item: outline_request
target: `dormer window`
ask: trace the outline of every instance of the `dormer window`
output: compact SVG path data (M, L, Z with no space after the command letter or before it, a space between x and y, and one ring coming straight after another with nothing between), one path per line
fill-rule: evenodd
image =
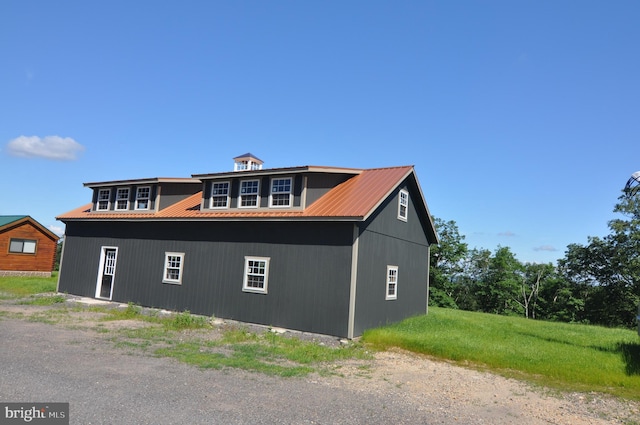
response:
M209 208L213 209L220 208L227 208L229 205L229 192L230 182L216 182L212 183L210 200L210 204Z
M97 202L96 209L100 211L109 210L110 204L110 196L111 190L109 189L100 189L98 192Z
M143 186L137 188L136 195L136 199L135 210L148 210L149 206L150 194L151 190L150 186Z
M241 182L239 206L242 208L252 208L258 207L259 203L259 180L246 180Z
M289 176L289 178L275 178L271 180L270 207L290 207L292 202L292 180Z
M118 188L116 194L116 201L115 210L128 210L129 208L129 197L130 189L128 188Z

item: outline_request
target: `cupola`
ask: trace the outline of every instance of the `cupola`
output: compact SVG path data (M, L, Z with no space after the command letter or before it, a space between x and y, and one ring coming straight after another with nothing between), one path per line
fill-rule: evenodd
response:
M234 171L241 171L260 170L262 169L263 161L258 158L250 153L246 153L246 154L238 156L234 158Z

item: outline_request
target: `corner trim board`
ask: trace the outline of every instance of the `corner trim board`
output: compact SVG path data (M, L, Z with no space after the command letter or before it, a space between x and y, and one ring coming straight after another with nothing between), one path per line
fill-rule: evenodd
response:
M349 307L348 324L347 335L348 339L353 339L354 337L355 314L356 300L356 286L357 278L358 256L359 228L357 224L354 224L352 251L351 275L350 284Z

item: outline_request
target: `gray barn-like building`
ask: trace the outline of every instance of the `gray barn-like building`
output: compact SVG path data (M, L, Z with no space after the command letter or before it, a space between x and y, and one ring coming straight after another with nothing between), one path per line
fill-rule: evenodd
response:
M312 166L264 169L260 160L248 154L236 158L236 171L197 175L185 179L157 178L85 183L93 192L93 202L57 217L67 225L57 291L83 296L205 315L354 339L370 328L427 312L430 245L437 243L437 235L413 166L370 169L355 169Z

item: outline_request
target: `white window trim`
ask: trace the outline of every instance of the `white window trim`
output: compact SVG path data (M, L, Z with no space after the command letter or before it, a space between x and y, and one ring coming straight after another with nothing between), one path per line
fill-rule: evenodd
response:
M406 222L408 218L409 196L409 194L407 190L403 189L399 191L398 200L398 215L397 217L398 219ZM402 215L402 209L403 205L405 207L404 210L404 215ZM403 204L403 195L405 195L406 200Z
M117 188L116 192L116 196L114 210L120 211L124 211L129 210L130 202L131 189L128 187L120 187L122 188ZM127 195L126 200L126 204L125 208L119 208L119 201L124 199L119 198L119 195L121 191L125 191L126 189Z
M101 249L100 260L98 270L98 275L97 279L96 286L95 298L106 299L111 300L115 281L115 277L117 269L118 247L114 246L102 246ZM115 259L112 272L111 274L112 278L111 287L111 291L108 298L104 298L100 296L101 292L102 278L103 278L105 262L106 252L108 250L115 250Z
M215 181L217 182L212 182L210 191L209 204L209 209L228 209L230 205L231 182L229 181L221 181L219 182ZM213 205L214 196L213 191L215 183L216 184L227 184L227 186L226 205L222 207ZM224 195L215 195L215 197L221 197Z
M386 285L385 300L396 300L398 292L398 266L388 265L387 264ZM395 271L395 280L394 285L395 283L394 293L390 295L389 291L391 282L390 279L390 273L392 270Z
M264 294L268 294L268 287L269 269L270 257L263 257L245 256L245 260L243 276L243 292L248 292ZM248 278L249 272L248 270L250 261L265 261L264 283L263 288L259 288L251 287L247 286L248 282Z
M150 209L151 193L151 186L141 186L136 188L136 192L135 209L138 210L148 210ZM148 189L148 197L140 197L139 194L139 190L141 189ZM139 207L139 201L141 201L142 200L146 200L147 204L146 208L143 208Z
M111 193L111 189L98 189L97 197L96 202L96 211L106 211L110 210ZM107 206L106 208L100 208L100 201L101 203L100 193L102 192L105 191L108 193Z
M164 283L180 285L182 284L183 273L184 267L184 262L185 254L176 252L165 252L165 258L163 272L163 278L162 282ZM180 257L180 265L178 269L179 273L179 279L171 279L167 277L168 263L169 257Z
M239 189L238 204L238 208L258 208L260 205L260 179L253 179L251 180L242 180L240 183ZM243 206L242 203L242 197L243 199L242 190L242 184L246 182L255 182L257 181L258 182L257 189L257 193L255 194L256 198L256 205L251 205ZM254 196L254 194L249 194L250 196Z
M269 208L291 208L293 201L293 177L273 177L270 181ZM289 197L288 205L273 205L273 180L289 180L289 185L290 189L288 193ZM286 192L280 192L276 194L286 194Z

